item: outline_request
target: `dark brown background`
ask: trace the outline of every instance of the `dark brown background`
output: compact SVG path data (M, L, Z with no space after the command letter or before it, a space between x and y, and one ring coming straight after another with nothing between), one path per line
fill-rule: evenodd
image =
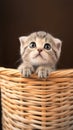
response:
M17 62L16 62L19 58L19 42L18 37L22 35L27 35L35 31L42 30L46 31L50 33L56 37L60 38L63 42L62 51L61 57L58 66L58 68L72 68L73 66L73 0L0 0L0 14L1 12L0 21L0 61L0 66L15 68L17 67Z

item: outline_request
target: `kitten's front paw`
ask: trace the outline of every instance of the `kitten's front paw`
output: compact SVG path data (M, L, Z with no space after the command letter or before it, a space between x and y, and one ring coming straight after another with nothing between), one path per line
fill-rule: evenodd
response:
M36 73L37 73L39 78L47 78L48 76L52 71L50 68L46 67L42 66L44 67L38 67L36 71Z
M21 65L20 65L18 69L19 69L19 70L23 76L24 77L30 77L30 76L34 71L34 70L33 66L26 66L28 67Z

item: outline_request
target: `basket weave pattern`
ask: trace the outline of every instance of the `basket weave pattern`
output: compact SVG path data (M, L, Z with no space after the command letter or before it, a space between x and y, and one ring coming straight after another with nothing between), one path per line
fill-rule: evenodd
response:
M0 68L0 85L1 89L2 113L2 124L3 130L66 130L73 130L73 69L66 70L62 70L54 72L46 79L41 80L36 77L38 76L32 75L31 78L23 78L19 72L17 71L19 70L12 69Z

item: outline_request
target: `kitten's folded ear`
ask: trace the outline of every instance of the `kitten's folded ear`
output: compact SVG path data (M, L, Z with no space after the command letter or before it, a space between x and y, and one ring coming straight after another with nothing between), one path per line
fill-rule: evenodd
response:
M54 38L54 41L58 50L61 51L62 41L59 39L58 38Z
M19 37L19 40L22 47L23 47L26 41L27 37L26 36L23 36Z

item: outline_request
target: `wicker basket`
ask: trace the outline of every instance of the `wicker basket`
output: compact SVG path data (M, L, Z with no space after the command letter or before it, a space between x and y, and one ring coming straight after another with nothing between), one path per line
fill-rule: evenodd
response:
M11 69L0 68L0 79L1 89L2 113L2 124L3 130L66 130L73 130L73 69L66 70L62 70L54 72L50 75L48 79L44 80L41 80L36 77L38 76L32 75L31 78L22 78L21 74L17 71L19 70Z

